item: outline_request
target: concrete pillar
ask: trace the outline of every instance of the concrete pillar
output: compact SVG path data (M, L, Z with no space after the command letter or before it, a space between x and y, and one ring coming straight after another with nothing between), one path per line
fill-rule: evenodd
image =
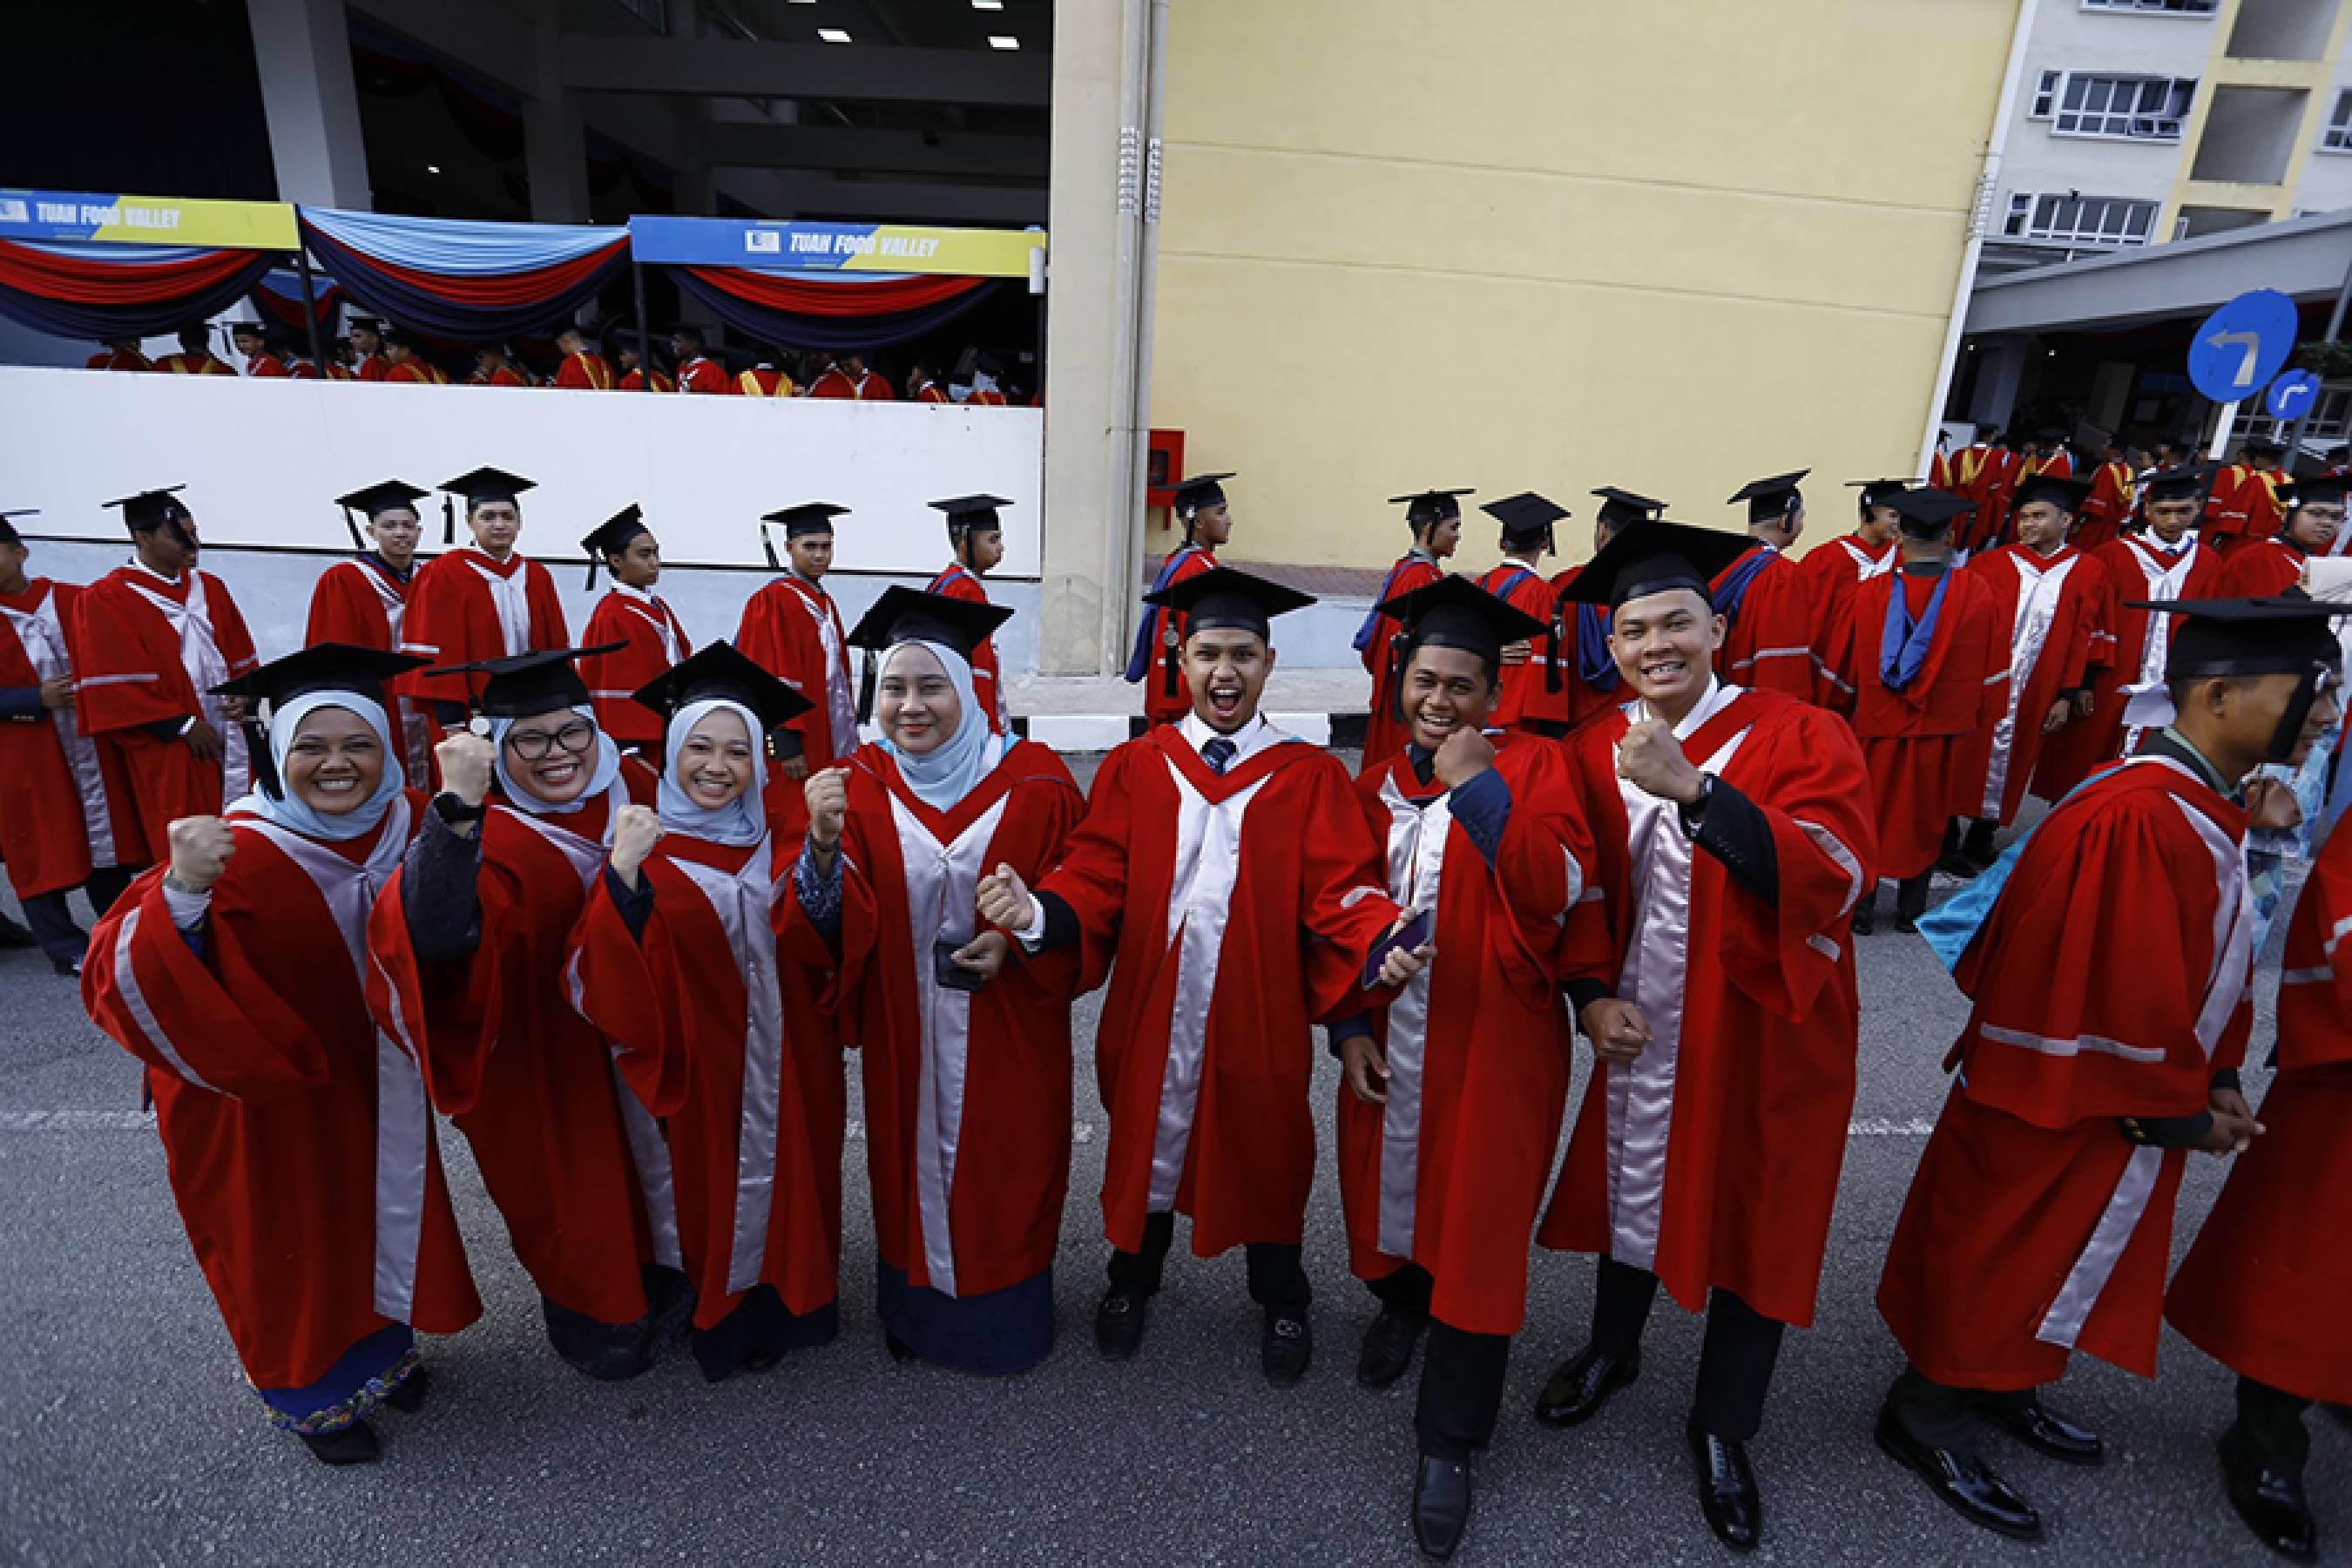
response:
M1120 430L1130 424L1136 323L1131 286L1136 214L1119 200L1121 132L1134 122L1130 77L1136 75L1146 0L1099 1L1055 6L1046 360L1050 389L1045 413L1040 668L1045 674L1094 675L1122 668L1129 602L1138 594L1133 541L1140 515L1139 489Z
M2023 374L2032 345L2023 338L2002 338L1980 345L1979 352L1984 363L1979 366L1968 413L1969 420L1980 426L1990 426L2008 430L2016 408Z
M530 80L523 84L529 95L525 107L526 171L530 189L530 218L535 222L584 224L590 216L584 133L577 102L564 89L561 65L560 0L536 0L530 21Z
M247 10L279 200L368 211L372 196L342 0L248 0Z

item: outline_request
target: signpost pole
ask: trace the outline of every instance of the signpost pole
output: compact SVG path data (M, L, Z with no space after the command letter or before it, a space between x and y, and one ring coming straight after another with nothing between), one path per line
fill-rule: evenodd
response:
M311 361L320 377L325 378L329 362L324 353L313 291L313 274L306 247L298 242L295 251L298 271L301 307Z
M634 307L635 318L635 331L639 357L639 371L642 391L655 390L656 367L649 350L649 329L646 317L646 303L642 266L633 256L631 267Z
M2207 457L2209 461L2218 461L2224 454L2239 406L2237 400L2221 405L2219 419Z

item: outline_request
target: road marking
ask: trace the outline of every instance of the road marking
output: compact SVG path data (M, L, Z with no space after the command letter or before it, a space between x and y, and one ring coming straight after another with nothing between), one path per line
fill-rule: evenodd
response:
M58 1131L120 1131L152 1130L156 1122L152 1111L72 1110L0 1111L0 1132Z
M1916 1119L1859 1118L1849 1123L1848 1133L1849 1137L1923 1137L1932 1133L1935 1124L1934 1121Z

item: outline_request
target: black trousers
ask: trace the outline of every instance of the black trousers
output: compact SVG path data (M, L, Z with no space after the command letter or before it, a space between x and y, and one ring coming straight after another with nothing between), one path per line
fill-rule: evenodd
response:
M1468 1331L1430 1317L1433 1278L1418 1265L1408 1265L1368 1284L1368 1289L1388 1310L1428 1321L1428 1337L1417 1394L1415 1424L1420 1453L1430 1457L1461 1463L1489 1443L1497 1422L1507 1378L1511 1336Z
M1973 1458L1978 1457L1978 1443L1983 1429L1982 1411L2007 1406L2021 1409L2039 1400L2039 1388L1995 1391L1965 1388L1936 1383L1907 1365L1889 1390L1885 1404L1898 1424L1915 1441Z
M1760 1431L1764 1405L1786 1325L1759 1314L1734 1293L1718 1288L1710 1292L1693 1415L1703 1430L1728 1441L1748 1442ZM1591 1342L1604 1352L1624 1359L1635 1355L1660 1284L1655 1275L1603 1256L1599 1262Z
M2300 1479L2307 1461L2310 1439L2302 1416L2313 1402L2242 1375L2236 1384L2236 1419L2222 1439L2238 1461L2277 1474Z
M68 902L70 888L20 899L26 923L47 956L56 963L79 964L87 950L87 935L72 917ZM137 868L110 868L94 870L81 887L92 909L94 919L102 918L138 873Z
M1255 1301L1270 1310L1304 1313L1311 1300L1311 1288L1303 1268L1301 1247L1297 1245L1252 1243L1245 1247L1249 1294ZM1107 1269L1112 1289L1126 1294L1149 1297L1161 1288L1165 1260L1172 1246L1175 1215L1170 1211L1148 1214L1140 1248L1137 1252L1113 1251Z

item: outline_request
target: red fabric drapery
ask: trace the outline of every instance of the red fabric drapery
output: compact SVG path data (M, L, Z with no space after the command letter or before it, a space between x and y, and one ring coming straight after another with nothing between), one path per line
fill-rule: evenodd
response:
M105 307L147 305L198 294L224 284L254 268L257 253L241 250L211 250L167 260L105 262L58 255L0 239L0 286L45 300Z
M851 283L832 273L821 282L736 268L685 267L680 269L709 286L763 309L806 316L855 317L897 314L942 304L979 288L986 279L972 277L916 276Z

